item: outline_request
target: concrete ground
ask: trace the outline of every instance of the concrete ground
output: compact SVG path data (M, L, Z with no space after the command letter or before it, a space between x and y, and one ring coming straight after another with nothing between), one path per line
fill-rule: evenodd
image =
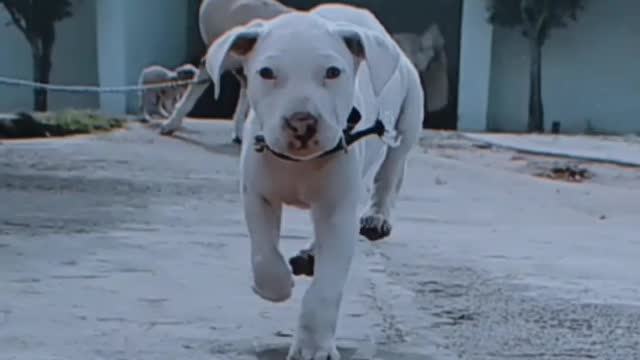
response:
M539 155L568 157L576 159L609 163L624 166L640 167L640 136L635 135L621 136L558 135L538 134L490 133L467 133L463 135L468 139L522 152Z
M248 243L238 197L237 148L230 144L230 123L188 122L179 139L160 137L156 131L134 124L129 130L96 137L80 137L62 141L0 143L0 359L109 359L249 359L272 360L283 359L294 329L301 296L309 280L298 279L293 300L277 306L258 299L250 290ZM394 233L390 239L374 244L360 240L337 332L345 359L401 360L436 359L625 359L640 360L640 170L593 163L581 163L594 177L581 183L559 182L534 175L566 161L477 146L455 133L426 133L410 159L407 181L395 212ZM306 213L291 209L285 213L282 247L288 257L307 244L311 231Z

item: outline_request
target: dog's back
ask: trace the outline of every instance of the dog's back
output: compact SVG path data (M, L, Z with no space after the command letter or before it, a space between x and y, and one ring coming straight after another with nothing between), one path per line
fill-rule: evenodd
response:
M225 32L237 26L246 24L256 19L270 19L279 15L294 10L274 0L203 0L199 12L199 25L202 38L205 44L209 45Z
M344 4L321 4L311 9L310 12L318 15L326 19L337 22L346 22L376 32L383 33L387 33L386 29L382 24L369 10Z

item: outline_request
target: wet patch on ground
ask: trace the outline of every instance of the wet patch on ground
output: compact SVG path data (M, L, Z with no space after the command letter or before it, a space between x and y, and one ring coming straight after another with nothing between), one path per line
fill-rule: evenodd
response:
M578 164L572 164L568 164L558 165L552 166L546 169L542 169L534 174L535 176L548 179L573 183L580 183L589 180L593 177L592 173L587 168L579 166Z

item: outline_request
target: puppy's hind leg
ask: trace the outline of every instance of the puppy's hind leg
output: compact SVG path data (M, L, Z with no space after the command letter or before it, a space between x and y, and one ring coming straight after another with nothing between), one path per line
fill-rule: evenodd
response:
M402 141L397 147L388 149L384 159L374 178L373 189L368 209L360 220L360 234L371 241L377 241L387 237L391 234L392 226L390 220L390 214L403 182L408 154L419 138L421 128L424 115L423 102L423 93L419 83L414 84L408 93L406 100L403 105L395 128L402 137Z
M183 120L195 105L200 96L204 93L209 83L203 81L211 78L203 62L198 68L197 74L195 80L203 83L191 84L188 88L180 101L176 106L170 118L162 125L161 132L162 135L172 135L181 125Z
M234 126L233 142L239 145L242 141L243 128L250 108L248 99L245 87L241 87L237 104L236 109L233 116Z
M232 73L238 81L240 85L240 89L237 103L235 111L233 115L234 128L234 132L232 141L237 144L241 144L242 142L243 128L249 113L250 107L246 89L247 87L247 82L246 77L242 68L232 70Z

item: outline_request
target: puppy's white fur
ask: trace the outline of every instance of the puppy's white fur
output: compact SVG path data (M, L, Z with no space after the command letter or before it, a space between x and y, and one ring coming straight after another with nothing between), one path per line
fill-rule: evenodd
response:
M318 119L316 143L304 156L317 155L335 145L353 105L364 115L359 128L367 127L379 118L400 135L399 146L389 147L378 138L368 138L353 145L348 151L306 161L294 162L283 160L269 152L257 153L249 140L243 142L241 158L241 183L245 217L251 241L251 260L255 293L266 300L280 302L289 299L294 284L290 270L279 248L282 207L289 205L309 210L313 221L314 240L312 247L316 259L313 280L304 296L296 334L288 356L289 360L339 360L335 339L339 309L359 230L358 216L362 190L371 187L371 193L359 226L382 232L384 227L390 228L390 213L402 183L407 155L418 138L423 118L423 92L416 69L374 16L366 10L342 5L323 5L306 12L292 12L267 21L256 21L228 32L211 45L206 56L206 68L216 84L224 70L242 67L247 79L247 97L251 108L244 130L244 139L252 139L259 134L264 135L268 147L294 157L301 155L286 145L291 136L282 124L290 113L308 112ZM343 71L337 79L324 78L325 70L332 65ZM262 77L264 67L272 69L274 77L267 79Z

